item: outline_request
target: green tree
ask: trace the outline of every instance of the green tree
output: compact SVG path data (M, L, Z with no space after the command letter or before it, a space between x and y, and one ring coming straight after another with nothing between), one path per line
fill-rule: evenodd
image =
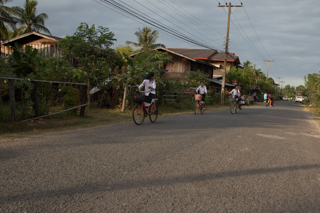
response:
M255 73L252 67L250 66L249 66L246 68L240 69L236 67L232 67L228 73L226 77L231 83L233 80L237 80L238 83L241 87L242 93L246 94L251 90L251 86L255 84Z
M120 45L121 46L117 46L115 49L116 53L123 56L127 55L127 56L133 53L133 51L132 47L128 45L124 46Z
M243 63L244 67L244 69L251 68L252 66L251 67L252 63L251 62L247 60L247 61Z
M42 13L38 15L36 14L37 10L38 1L36 0L26 0L24 5L23 7L17 6L12 8L16 11L14 20L15 19L20 24L23 26L24 24L26 27L24 34L25 33L33 31L42 31L51 35L50 31L45 26L45 20L49 18L48 17L46 13Z
M128 41L126 43L127 45L131 45L137 48L134 52L138 52L143 50L152 49L159 47L165 47L165 45L158 43L156 43L156 41L159 36L159 32L155 30L153 30L153 32L151 27L143 27L143 29L138 28L139 30L135 32L135 34L138 40L138 42L134 42Z
M128 86L131 85L139 85L145 78L149 72L154 72L156 78L157 84L157 88L159 88L160 75L161 69L165 63L172 60L172 57L166 52L165 52L147 50L139 54L135 55L134 59L130 59L129 57L125 60L126 64L122 68L122 72L115 77L117 83L117 88L124 87L123 99L122 108L123 112L125 108Z
M11 15L16 13L17 12L13 9L9 7L4 5L4 4L13 1L11 0L0 0L0 16L11 19L12 18ZM8 28L6 24L2 21L0 21L0 39L3 38L7 38L8 34ZM9 25L13 28L15 28L15 26L13 25Z
M71 36L66 36L64 39L60 40L58 44L61 49L63 55L65 59L71 62L76 71L78 80L81 81L87 82L88 107L90 104L90 96L89 92L93 86L102 86L105 82L111 75L110 68L115 65L121 63L121 61L117 55L116 55L114 50L110 48L113 44L116 39L114 39L114 34L110 32L108 28L100 26L96 29L94 24L90 28L87 23L82 23L77 29L75 33Z
M307 90L307 94L309 99L312 103L312 104L316 106L320 106L320 71L319 73L307 74L309 75L305 77L305 83Z
M305 95L306 89L304 85L300 85L296 87L296 92L298 96L298 92L299 94L300 95L305 96L306 94Z
M38 66L39 62L42 58L38 53L38 49L34 49L30 46L26 46L23 50L20 45L16 44L14 50L9 58L9 63L13 69L13 72L17 77L27 79L29 79L23 82L26 84L27 89L25 93L25 101L26 108L32 105L35 112L35 117L41 116L40 115L38 100L38 82L33 81L33 82L29 81L32 79L36 79L38 72Z
M191 71L187 72L186 77L185 75L185 80L188 86L193 87L197 87L199 86L201 81L203 81L205 85L208 81L208 77L210 77L205 73L199 70L196 71Z
M24 34L25 30L26 30L26 26L22 26L18 28L15 28L13 31L9 29L8 30L7 36L4 37L4 39L10 39L18 36Z
M291 84L286 85L282 90L282 96L288 96L290 98L294 98L296 94L296 89L295 87L290 85Z

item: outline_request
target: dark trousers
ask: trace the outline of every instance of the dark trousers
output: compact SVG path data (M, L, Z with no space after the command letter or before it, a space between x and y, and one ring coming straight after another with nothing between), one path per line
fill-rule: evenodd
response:
M156 95L151 93L150 92L148 96L145 96L144 101L144 102L151 103L152 99L156 98Z

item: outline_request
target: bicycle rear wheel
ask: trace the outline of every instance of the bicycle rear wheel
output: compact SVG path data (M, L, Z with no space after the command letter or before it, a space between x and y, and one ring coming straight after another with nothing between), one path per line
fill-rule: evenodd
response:
M196 116L198 112L199 114L199 106L197 101L196 100L195 107L195 111L194 112Z
M149 113L149 118L152 123L156 122L158 115L158 105L157 103L153 103L152 107L151 105L150 115Z
M145 112L143 108L143 105L137 103L133 108L132 113L132 117L135 124L140 125L144 122L145 116Z
M201 114L205 114L204 113L205 110L203 104L202 106L201 104L200 109Z
M234 114L235 112L235 103L233 102L231 102L230 106L230 110L231 114Z

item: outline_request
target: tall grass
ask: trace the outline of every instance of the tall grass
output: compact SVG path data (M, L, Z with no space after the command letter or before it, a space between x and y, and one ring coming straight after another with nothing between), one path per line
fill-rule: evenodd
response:
M6 103L0 103L0 122L10 122L11 120L10 104Z

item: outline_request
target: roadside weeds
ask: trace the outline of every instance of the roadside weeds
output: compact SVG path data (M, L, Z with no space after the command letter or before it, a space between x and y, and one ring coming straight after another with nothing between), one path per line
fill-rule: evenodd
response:
M319 107L308 106L304 106L304 110L313 114L314 116L314 118L313 118L318 125L318 126L320 130L320 111Z
M123 113L118 109L107 109L95 108L93 107L86 111L86 114L84 118L81 118L77 116L71 116L66 114L62 114L55 116L37 120L25 122L4 123L0 123L0 141L7 140L12 140L17 138L24 137L32 135L37 135L46 133L50 132L59 131L72 130L82 128L88 128L96 126L115 124L122 123L132 122L132 113L130 109L128 109ZM165 117L174 115L183 114L193 113L193 111L189 109L177 109L173 107L167 106L161 106L159 111L159 117ZM206 109L208 111L219 110L228 108L228 106L214 105L212 106L207 106Z

